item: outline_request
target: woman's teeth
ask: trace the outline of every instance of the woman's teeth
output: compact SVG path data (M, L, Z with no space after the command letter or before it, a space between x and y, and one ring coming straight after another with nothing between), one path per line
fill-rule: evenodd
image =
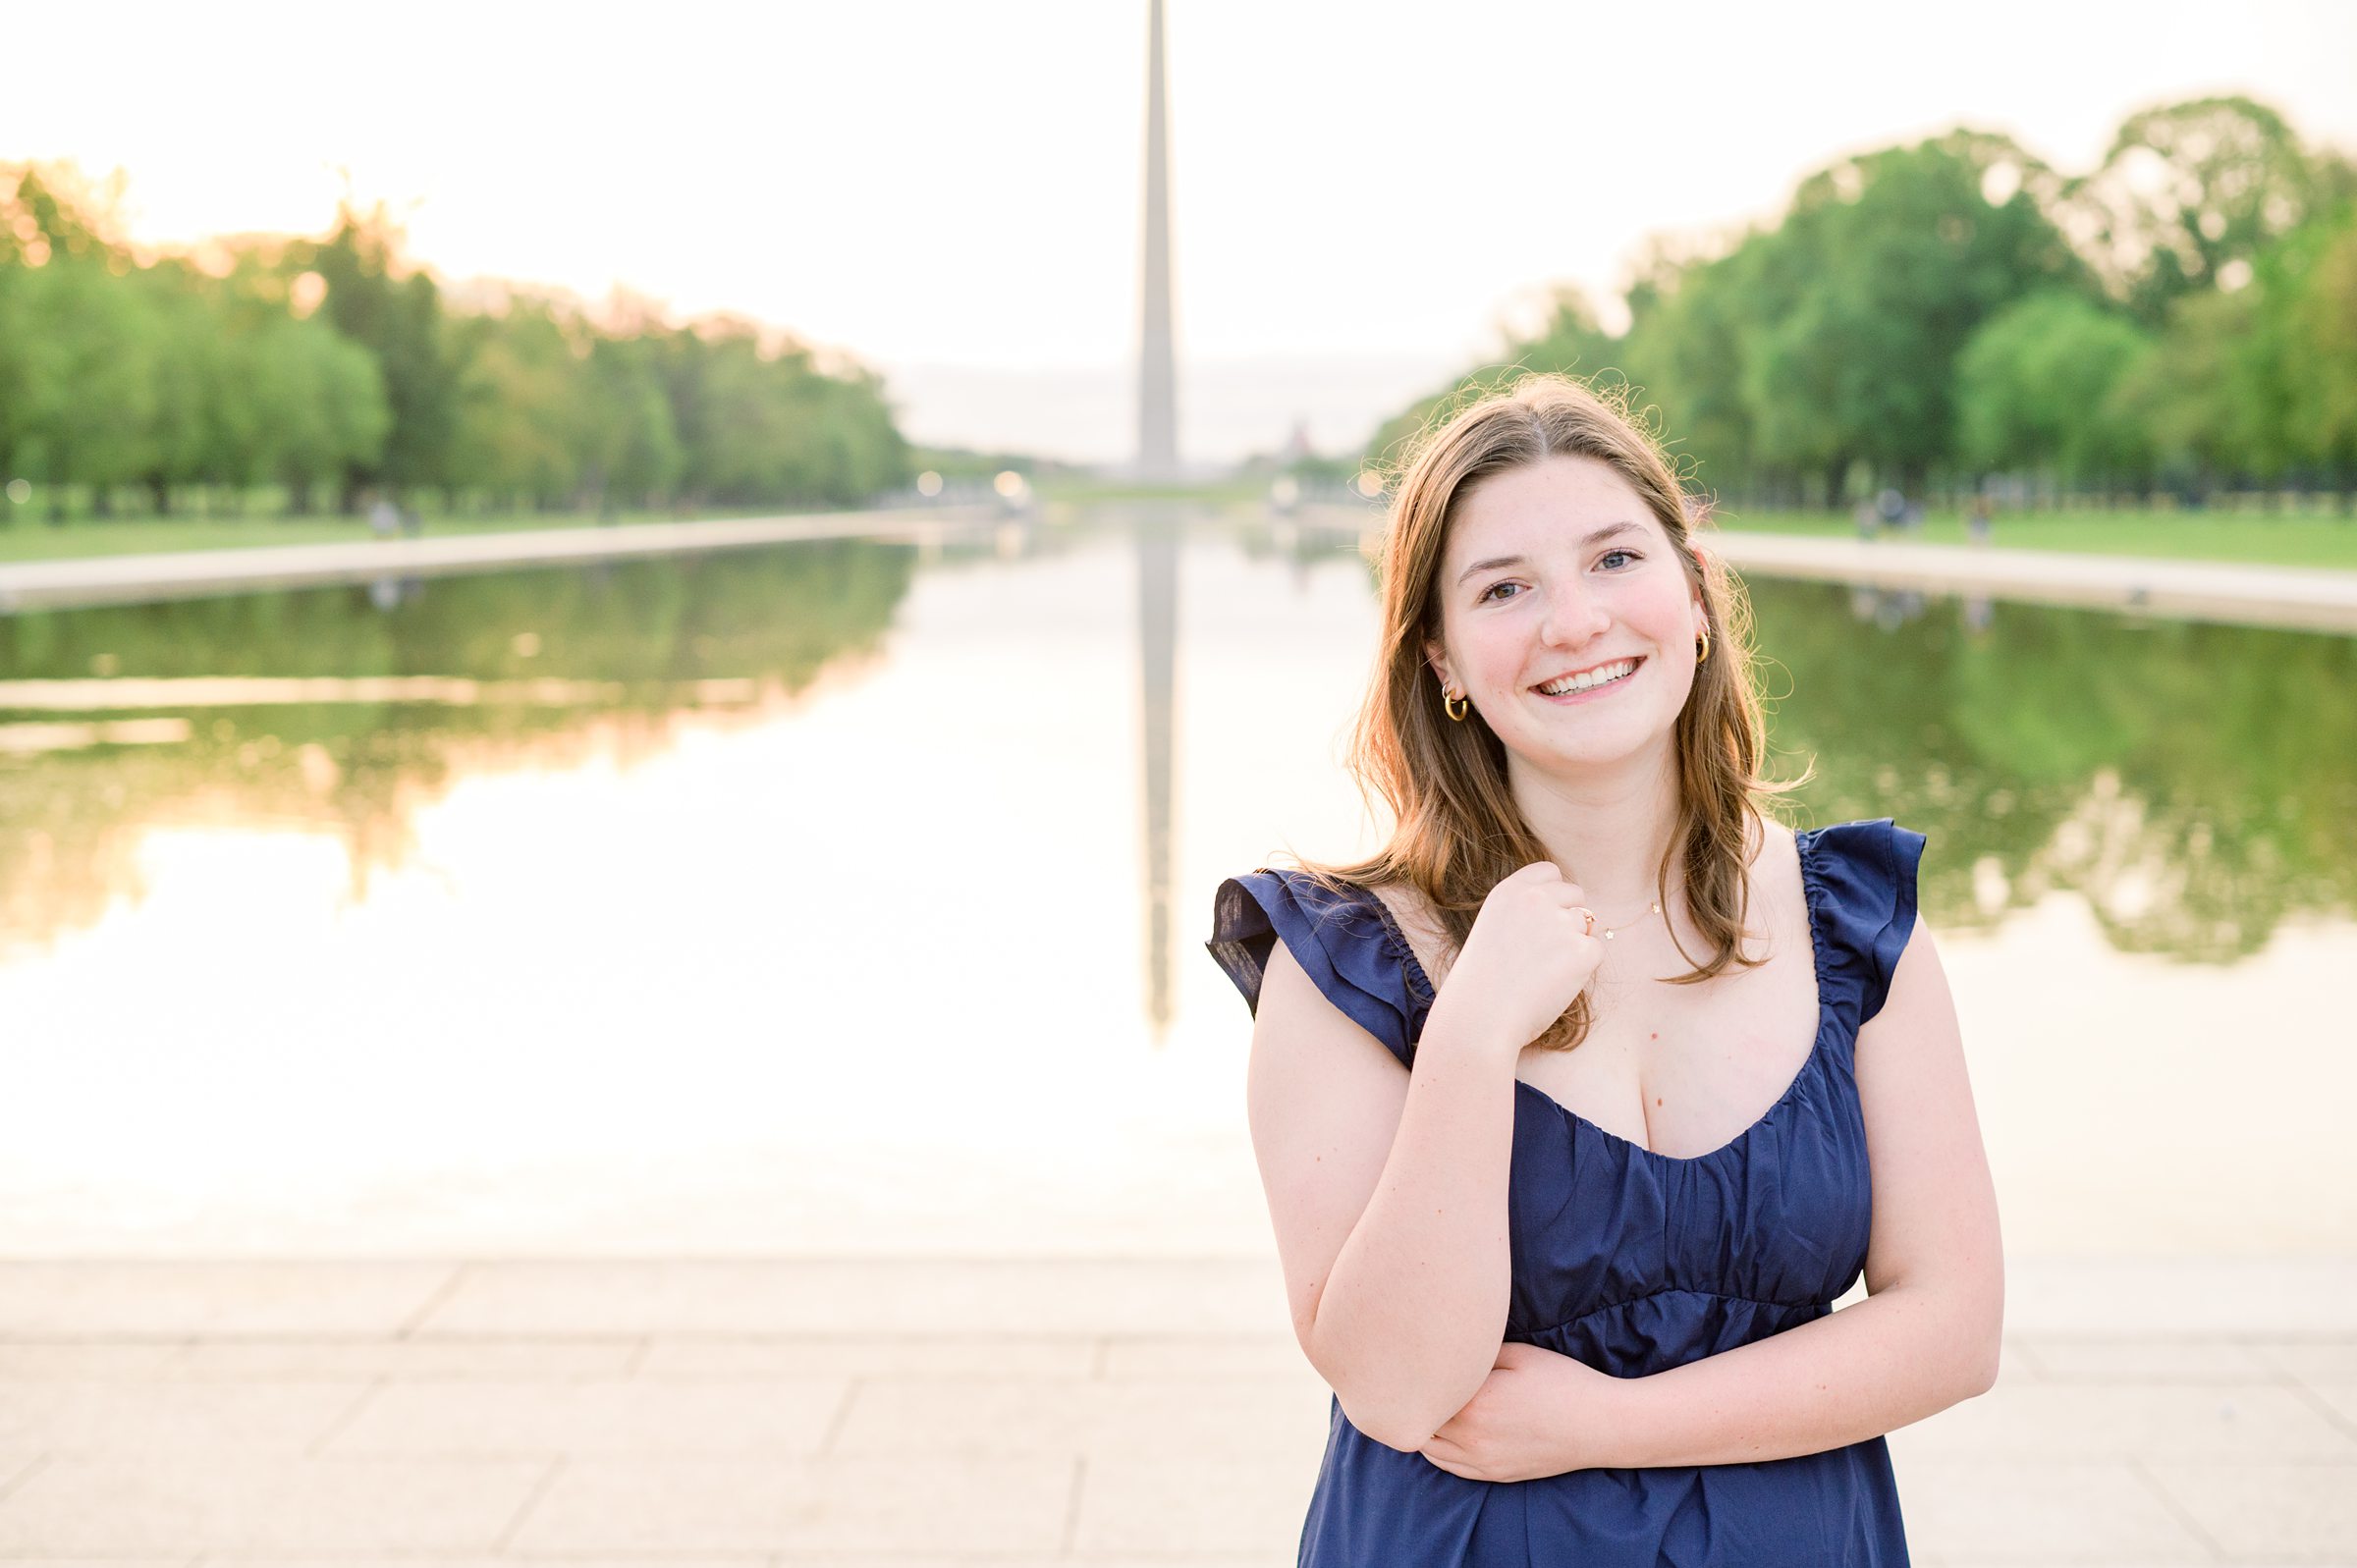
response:
M1537 688L1542 694L1558 696L1590 689L1612 683L1632 675L1639 661L1625 660L1584 673L1555 683L1543 685Z

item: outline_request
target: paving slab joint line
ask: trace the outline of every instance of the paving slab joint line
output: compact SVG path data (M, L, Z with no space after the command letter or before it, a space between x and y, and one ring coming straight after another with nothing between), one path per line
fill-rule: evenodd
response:
M2160 1500L2164 1507L2211 1556L2211 1560L2218 1563L2227 1563L2233 1560L2231 1556L2151 1472L2140 1455L2128 1454L2124 1462L2143 1486Z
M2353 1439L2357 1439L2357 1424L2327 1400L2306 1381L2287 1370L2277 1367L2275 1371L2277 1382L2288 1389L2298 1399L2317 1413L2330 1425Z
M857 1375L847 1379L845 1391L822 1433L818 1449L819 1454L832 1454L835 1450L835 1445L848 1423L865 1379Z
M51 1462L52 1456L46 1452L36 1455L15 1471L0 1478L0 1501L4 1501L18 1488Z
M390 1375L381 1374L368 1380L353 1400L305 1451L308 1458L322 1458L329 1443L356 1421L360 1413L391 1381Z
M2242 1346L2284 1385L2294 1388L2305 1399L2314 1400L2314 1392L2304 1377L2284 1359L2281 1352L2288 1343L2339 1343L2344 1336L2328 1336L2251 1338L2240 1335L2232 1341ZM2347 1426L2336 1411L2328 1411L2336 1426Z
M396 1331L394 1338L398 1341L410 1341L417 1335L431 1317L456 1291L473 1266L471 1262L460 1261L453 1266L448 1275L407 1321Z
M546 1471L518 1506L517 1510L502 1530L494 1536L491 1550L493 1555L506 1556L515 1538L533 1509L546 1494L565 1466L565 1457L561 1453L551 1459Z

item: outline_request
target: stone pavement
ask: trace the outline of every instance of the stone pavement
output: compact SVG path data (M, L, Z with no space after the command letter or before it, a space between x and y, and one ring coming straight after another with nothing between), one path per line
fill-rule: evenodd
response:
M1045 1563L1129 1568L1278 1568L1290 1562L1326 1431L1327 1394L1290 1340L1274 1260L880 1260L528 1262L25 1262L0 1264L0 1562L97 1565L622 1563L674 1565L853 1563L882 1568ZM1916 1561L1934 1568L2043 1564L2357 1564L2357 1261L2151 1263L2010 1263L2007 1345L1993 1391L1891 1436Z

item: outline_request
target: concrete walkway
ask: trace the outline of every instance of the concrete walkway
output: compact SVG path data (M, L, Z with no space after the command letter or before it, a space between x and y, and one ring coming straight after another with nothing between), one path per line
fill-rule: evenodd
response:
M1727 561L1744 573L1846 582L1878 587L2057 603L2187 619L2343 632L2357 631L2357 571L2248 566L2231 563L2175 560L1719 530L1707 536Z
M160 600L283 588L675 554L844 537L906 540L938 538L1006 520L996 507L946 507L910 512L856 512L778 517L486 532L411 538L0 564L0 611Z
M86 1262L0 1264L0 1562L212 1565L333 1559L342 1564L867 1564L874 1568L1047 1563L1131 1568L1281 1568L1292 1558L1326 1432L1327 1395L1290 1339L1274 1261ZM1929 1568L2038 1564L2357 1563L2357 1262L2012 1263L2004 1367L1991 1393L1891 1435L1915 1560Z

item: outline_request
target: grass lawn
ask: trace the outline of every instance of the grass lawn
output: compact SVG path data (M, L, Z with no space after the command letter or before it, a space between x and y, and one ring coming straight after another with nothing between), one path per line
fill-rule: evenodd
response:
M2323 510L2275 512L2215 510L2204 512L2095 512L1998 514L1990 541L1994 547L2230 562L2260 565L2357 569L2357 518ZM1718 524L1730 531L1777 532L1848 537L1855 527L1846 514L1758 512L1747 515L1729 507L1717 513ZM1961 514L1927 512L1921 529L1910 535L1889 534L1928 543L1964 544L1969 542Z

